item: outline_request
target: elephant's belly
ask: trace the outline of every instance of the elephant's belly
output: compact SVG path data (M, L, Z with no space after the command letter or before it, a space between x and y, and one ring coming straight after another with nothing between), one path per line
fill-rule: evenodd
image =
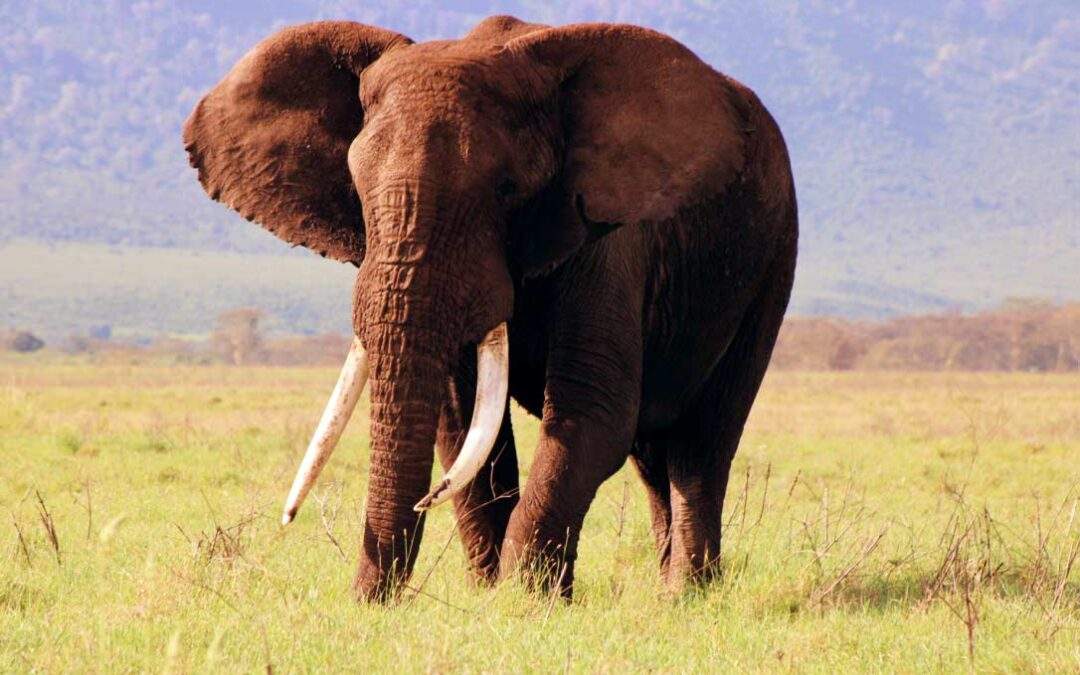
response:
M541 417L543 408L545 383L547 335L542 323L520 316L510 323L510 394L517 403L534 416Z
M694 401L713 374L735 336L765 273L770 247L754 236L752 227L713 228L708 238L700 237L680 250L673 251L670 241L665 240L662 249L651 251L650 260L660 260L666 252L663 264L653 264L643 315L644 343L642 397L638 427L643 431L654 431L672 425Z
M607 256L589 267L590 272L611 276L621 274L626 284L624 296L609 300L640 308L640 313L624 312L625 317L637 314L637 325L605 325L604 330L642 332L641 370L642 376L638 423L640 431L654 431L674 424L709 381L732 341L762 279L770 250L750 225L728 229L715 224L702 231L674 236L668 226L656 226L654 230L622 230L610 235ZM568 297L565 287L554 289L547 283L536 283L528 288L517 288L515 311L511 326L511 394L526 410L539 417L543 413L550 315L551 299ZM562 275L558 283L574 285L577 297L588 297L590 284L610 290L613 284L583 276ZM647 261L638 268L626 261ZM626 276L625 269L636 271Z
M672 425L692 401L714 370L737 328L737 318L726 322L718 321L695 332L679 333L662 353L646 353L642 355L644 363L641 401L638 426L641 431L652 431ZM544 401L546 360L541 344L546 344L541 332L511 340L511 354L510 393L514 400L533 416L542 417Z
M727 322L719 321L692 333L682 333L670 342L667 348L659 352L647 351L644 355L642 398L639 415L639 430L646 432L659 430L673 425L694 400L710 377L724 354L738 327L737 317L733 317Z
M710 319L703 321L687 316L673 316L670 324L645 327L645 349L642 355L642 395L638 425L643 432L671 426L693 400L712 373L735 333L746 302L731 302L725 303L713 303L701 309ZM547 358L548 333L544 322L536 317L519 314L511 325L511 358L510 393L516 402L532 415L541 417L543 412Z

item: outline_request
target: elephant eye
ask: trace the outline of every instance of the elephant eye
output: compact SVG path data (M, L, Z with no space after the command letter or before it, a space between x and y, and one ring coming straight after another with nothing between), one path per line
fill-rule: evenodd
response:
M501 198L507 198L514 195L517 191L517 185L513 179L509 178L505 178L497 185L496 190L497 195Z

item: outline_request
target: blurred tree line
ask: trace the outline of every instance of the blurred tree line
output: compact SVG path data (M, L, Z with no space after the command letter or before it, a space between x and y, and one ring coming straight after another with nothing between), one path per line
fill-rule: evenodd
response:
M999 309L972 315L955 313L902 317L880 322L864 322L825 318L789 318L782 327L772 362L774 368L793 370L1018 371L1049 372L1068 372L1080 370L1080 303L1058 305L1039 299L1016 298L1006 301Z
M901 317L883 321L855 321L831 318L789 317L782 327L772 361L772 368L791 370L1012 371L1045 372L1072 372L1080 370L1080 303L1057 305L1046 300L1019 298L1009 300L996 310L970 315L951 313ZM248 365L339 365L349 346L350 336L335 333L299 336L267 336L262 325L267 314L258 308L236 308L220 314L210 336L195 338L162 337L152 341L134 342L114 339L108 326L97 327L85 335L73 335L51 347L70 354L88 354L100 359L150 357L178 363ZM0 351L35 352L46 345L40 338L25 330L0 331Z

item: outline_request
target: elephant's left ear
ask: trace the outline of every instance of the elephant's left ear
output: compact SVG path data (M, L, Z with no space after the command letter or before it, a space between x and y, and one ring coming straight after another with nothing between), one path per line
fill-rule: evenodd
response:
M662 221L695 199L720 193L743 169L745 112L730 80L720 75L678 42L659 33L631 25L580 24L538 31L509 42L506 49L530 60L540 72L542 85L559 98L565 132L565 160L562 169L562 192L587 229L604 231L623 224Z
M348 168L349 146L362 127L363 112L359 96L359 79L363 70L389 50L410 44L409 38L387 30L351 22L323 21L288 27L259 43L200 101L184 125L183 138L191 163L207 193L290 244L304 246L334 259L359 265L364 255L365 240L361 205Z

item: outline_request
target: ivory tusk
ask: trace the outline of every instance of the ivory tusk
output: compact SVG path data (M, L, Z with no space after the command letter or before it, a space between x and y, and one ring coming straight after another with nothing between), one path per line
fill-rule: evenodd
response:
M503 422L508 391L509 362L507 326L504 321L489 332L477 347L477 380L476 395L472 420L462 448L454 462L441 481L419 502L414 507L414 511L423 511L442 503L471 482L477 474L489 456Z
M358 337L354 338L337 383L328 401L296 475L286 501L281 523L286 526L294 519L298 510L335 448L340 437L346 426L364 388L368 377L368 357Z

